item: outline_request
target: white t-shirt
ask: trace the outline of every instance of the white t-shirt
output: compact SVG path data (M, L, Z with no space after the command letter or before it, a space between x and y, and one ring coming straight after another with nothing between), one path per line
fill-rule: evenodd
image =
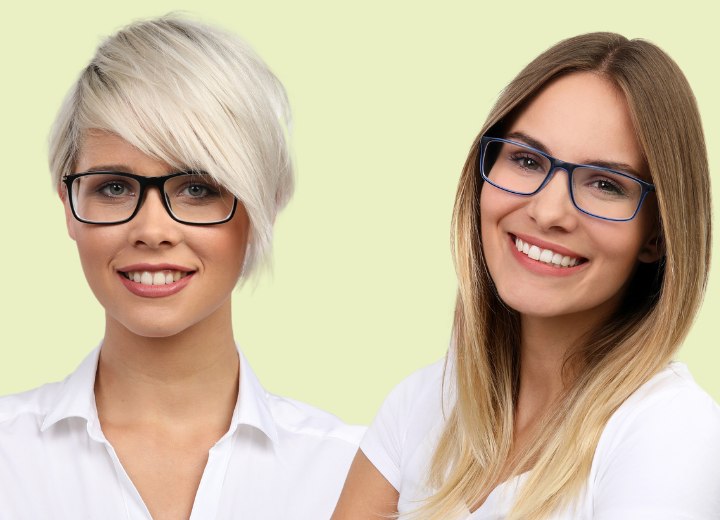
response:
M232 519L324 520L330 518L364 428L345 425L336 417L299 402L270 394L263 389L241 352L239 395L228 432L211 448L193 506L191 520ZM64 382L49 384L29 392L0 398L0 520L70 519L75 520L150 520L151 516L100 427L93 391L99 352L96 348Z
M551 520L720 520L720 407L693 380L686 366L680 363L673 363L635 392L611 417L601 436L584 490L568 510L556 513ZM361 443L361 449L372 463L400 494L398 508L400 513L416 510L431 493L424 484L431 458L443 427L443 411L450 412L446 389L444 408L441 395L444 361L440 361L413 374L391 392ZM508 513L527 474L523 474L509 480L497 487L478 510L466 517L473 520L502 520Z

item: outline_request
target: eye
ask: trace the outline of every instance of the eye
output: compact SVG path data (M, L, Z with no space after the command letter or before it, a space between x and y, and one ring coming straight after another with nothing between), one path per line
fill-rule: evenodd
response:
M187 203L206 201L217 197L221 195L220 188L214 184L211 180L205 179L198 175L192 175L185 178L181 177L177 177L179 183L176 187L169 186L175 198L184 200Z
M510 158L513 163L518 167L524 170L535 171L542 170L542 166L539 160L538 160L533 156L524 152L520 152L518 153L513 153Z
M203 197L208 195L210 191L208 187L203 185L197 184L191 184L186 187L184 191L188 194L187 195L193 198Z
M608 180L598 180L596 183L596 187L601 190L616 193L622 193L622 189L614 183Z
M621 196L625 196L625 190L617 183L609 179L598 179L590 186L604 193L611 195Z
M133 195L131 188L125 183L121 181L117 180L113 180L105 183L99 186L96 191L100 194L109 197L114 198Z

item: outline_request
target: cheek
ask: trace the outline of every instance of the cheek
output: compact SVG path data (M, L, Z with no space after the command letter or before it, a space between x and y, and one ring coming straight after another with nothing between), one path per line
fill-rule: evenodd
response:
M249 218L246 211L241 204L239 204L236 213L232 220L226 224L226 226L223 230L228 236L224 242L225 246L224 254L238 268L238 277L241 273L245 261L245 257L247 253L248 245L251 235L251 228Z
M89 229L85 226L75 226L73 239L74 237L83 269L88 279L97 271L109 264L109 261L116 249L117 238L106 230L99 226L95 229Z
M513 218L512 215L524 202L523 198L504 193L485 183L480 195L480 230L484 253L487 262L491 262L494 253L506 236L502 231L502 223L506 217Z
M110 288L113 271L109 266L118 249L117 238L101 227L90 229L82 225L75 227L75 241L83 273L89 287L99 302L105 307L109 304L111 296Z
M481 228L481 238L484 244L486 237L490 228L494 226L499 217L500 210L498 207L498 202L497 197L492 196L492 187L486 184L482 188L480 196L479 209Z
M244 262L248 240L248 228L243 225L236 225L232 220L225 229L221 227L216 229L217 233L213 237L205 234L192 242L199 247L196 251L200 259L204 258L221 267L217 274L224 279L231 278L236 281L240 276Z
M639 218L632 221L617 223L607 223L598 220L586 221L586 234L593 242L592 247L607 260L619 264L634 266L637 262L639 253L647 238L646 223Z
M643 243L644 234L640 226L631 223L619 223L624 226L630 224L627 229L617 225L613 230L602 229L601 234L597 229L589 230L588 236L592 237L593 242L591 247L595 249L594 259L597 264L594 271L596 275L593 279L593 284L597 293L607 295L624 291L639 263L638 257Z

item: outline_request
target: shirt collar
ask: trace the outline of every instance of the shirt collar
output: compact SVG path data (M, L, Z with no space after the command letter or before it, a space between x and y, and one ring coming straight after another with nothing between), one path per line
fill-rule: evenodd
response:
M272 397L262 386L239 347L238 349L240 364L239 396L233 414L228 434L232 434L240 424L252 426L262 431L275 445L278 440L277 426L272 414L269 401Z
M99 345L83 360L76 370L63 381L54 403L45 417L41 426L41 432L45 431L61 420L73 417L83 418L90 423L97 419L94 396L94 385L100 349Z
M94 386L100 350L97 346L82 362L75 371L64 380L57 394L56 400L47 413L41 426L41 433L62 420L74 417L85 419L88 424L88 431L97 426L99 431L99 421L95 403ZM238 346L240 365L239 394L233 413L229 430L225 436L233 435L239 425L248 425L261 431L276 444L278 437L277 428L270 409L269 401L271 397L261 385L244 355Z

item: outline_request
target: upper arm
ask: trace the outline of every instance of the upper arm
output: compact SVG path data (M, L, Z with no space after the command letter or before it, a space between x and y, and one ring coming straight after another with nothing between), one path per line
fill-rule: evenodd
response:
M331 520L386 520L397 512L399 493L370 461L361 450L358 450L350 469L337 506Z
M670 401L663 402L635 418L602 452L600 466L594 483L593 506L595 520L700 520L720 518L720 410L710 398L700 400L681 395Z
M419 444L425 439L431 427L435 425L440 411L440 394L442 371L442 364L438 363L417 372L404 380L388 395L362 441L351 467L333 518L335 520L353 520L388 519L397 513L400 497L399 490L403 489L403 494L414 489L412 483L413 479L419 478L416 467L407 464L416 455ZM409 480L411 485L403 485Z

